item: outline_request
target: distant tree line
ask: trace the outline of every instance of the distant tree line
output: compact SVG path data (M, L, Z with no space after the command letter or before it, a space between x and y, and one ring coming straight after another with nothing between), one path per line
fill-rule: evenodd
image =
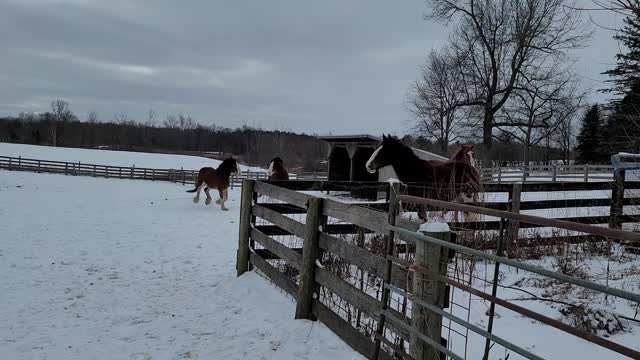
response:
M211 125L207 126L199 124L187 115L169 116L158 125L155 111L149 111L145 120L141 122L136 122L124 113L116 114L111 121L101 122L95 112L90 112L85 120L81 121L69 108L69 104L62 100L52 102L51 111L37 114L31 113L22 113L17 116L0 118L0 141L5 142L66 147L96 148L133 151L204 152L215 152L235 155L245 164L260 166L266 166L273 157L280 156L290 168L305 171L322 171L325 165L323 161L326 157L327 145L316 136L276 130L266 130L245 126L232 129Z

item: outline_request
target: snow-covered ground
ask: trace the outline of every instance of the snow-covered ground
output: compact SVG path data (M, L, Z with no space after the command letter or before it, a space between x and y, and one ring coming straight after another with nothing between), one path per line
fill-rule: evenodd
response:
M184 188L176 184L0 171L0 359L196 359L362 359L322 324L293 319L295 304L265 280L252 273L235 278L239 197L238 189L230 191L229 212L222 212L217 206L194 205ZM48 154L54 160L84 160L98 162L93 156L107 151L92 151L91 158L82 150L74 150L82 155L61 156L66 149L48 149L39 153L14 153L8 154L42 158ZM137 163L146 155L135 153L137 166L175 166L175 162ZM112 165L117 158L123 163L132 160L118 155L103 160ZM3 143L0 152L6 156L10 147ZM184 162L178 166L196 167L202 164ZM153 159L174 157L153 155Z
M168 169L183 169L196 170L206 166L217 167L221 161L195 156L134 152L92 149L70 148L4 143L0 142L0 156L19 157L42 160L70 162L79 162L90 164L104 165L145 168ZM241 166L241 171L265 171L262 169L253 167Z

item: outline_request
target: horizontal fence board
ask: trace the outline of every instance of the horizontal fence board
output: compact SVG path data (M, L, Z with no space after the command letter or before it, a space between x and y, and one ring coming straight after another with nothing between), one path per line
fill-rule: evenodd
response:
M354 286L341 279L340 277L325 269L317 267L315 273L315 280L324 287L371 317L376 318L379 316L382 310L382 303L376 299L364 293Z
M255 228L261 232L268 236L284 236L295 235L288 231L278 226L274 225L256 225Z
M282 258L267 249L254 249L254 252L266 260L282 260ZM301 248L288 248L291 250L301 255L303 249Z
M312 306L312 311L315 316L333 332L353 349L368 359L372 358L375 347L375 343L330 309L325 305L314 299ZM393 358L383 351L380 354L380 359L387 360L393 360Z
M262 194L271 198L279 200L303 208L307 208L307 202L312 196L298 192L280 187L260 181L255 183L255 192Z
M384 258L376 255L366 249L361 248L325 233L320 233L319 238L319 246L323 249L339 256L354 265L383 280L386 261ZM396 265L392 267L392 282L395 286L407 290L407 271Z
M306 213L306 209L301 207L296 206L291 204L281 203L260 203L256 204L263 207L277 212L281 214L301 214Z
M251 228L250 237L254 240L263 246L268 250L287 262L299 270L302 266L302 255L293 250L286 246L270 238L266 235L255 228Z
M283 215L277 212L266 208L260 205L254 205L252 208L252 214L267 221L272 223L285 230L292 234L302 237L304 236L305 230L304 224L301 223Z
M323 205L322 214L360 226L367 229L380 233L385 233L386 229L385 226L388 216L386 213L366 208L355 204L343 203L328 199L323 200Z
M298 291L298 287L294 282L271 265L264 259L255 253L250 251L250 261L253 265L267 276L276 285L287 292L290 295L295 298L297 298Z

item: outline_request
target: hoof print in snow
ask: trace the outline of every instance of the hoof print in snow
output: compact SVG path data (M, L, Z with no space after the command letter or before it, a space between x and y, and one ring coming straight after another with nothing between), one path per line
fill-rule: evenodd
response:
M130 355L130 359L133 360L151 360L152 358L150 354L144 353L137 353Z

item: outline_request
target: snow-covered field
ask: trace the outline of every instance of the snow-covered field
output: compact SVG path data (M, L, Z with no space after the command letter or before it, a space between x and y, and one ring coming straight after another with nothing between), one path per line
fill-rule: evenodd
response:
M55 147L5 143L0 142L0 156L19 157L42 160L70 162L80 162L88 164L119 166L129 167L134 166L141 168L172 169L178 169L182 168L192 170L196 170L206 166L217 167L221 161L195 156L119 151ZM241 166L241 170L264 171L263 169L253 167Z
M214 206L194 205L184 188L176 184L0 171L0 359L244 359L362 359L322 324L293 319L294 304L275 288L252 272L240 278L235 277L239 199L239 190L231 190L227 213ZM46 155L55 160L83 160L113 164L116 158L125 164L133 157L92 158L107 151L95 151L85 159L84 150L74 150L65 158L66 149L55 149L56 155L49 148L42 152L8 154L40 158ZM136 166L175 166L175 163L137 163L147 155L135 153ZM195 167L203 164L183 162L178 166ZM11 146L1 145L0 153L6 155Z

